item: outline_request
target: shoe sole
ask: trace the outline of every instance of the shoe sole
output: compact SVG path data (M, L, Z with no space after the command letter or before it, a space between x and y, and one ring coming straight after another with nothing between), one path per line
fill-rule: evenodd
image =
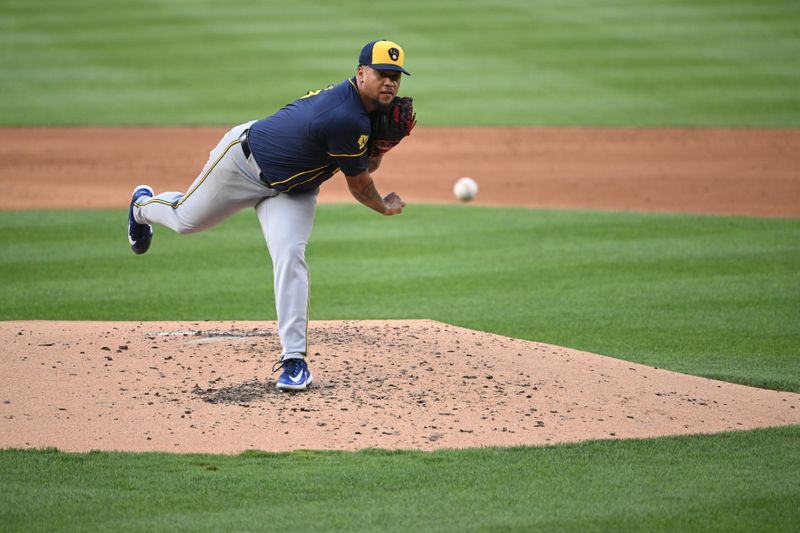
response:
M133 252L139 255L143 254L148 251L149 248L144 250L138 250L134 248L135 244L130 235L130 231L132 214L132 210L133 204L140 198L145 195L140 194L137 198L137 200L131 199L131 206L129 209L128 234L128 240L130 245ZM137 191L139 191L143 189L149 192L151 199L154 195L154 190L148 185L143 184L135 187L134 190L134 196ZM152 235L152 229L151 231L151 237Z
M313 378L309 373L309 377L304 384L293 385L287 384L276 384L276 389L283 391L297 391L304 390L310 386L313 382Z

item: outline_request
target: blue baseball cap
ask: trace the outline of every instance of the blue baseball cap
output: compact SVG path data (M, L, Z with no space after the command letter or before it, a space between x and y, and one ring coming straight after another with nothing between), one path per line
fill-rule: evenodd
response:
M364 46L359 57L359 65L364 65L369 66L377 70L383 70L398 71L410 76L410 73L403 68L404 60L404 51L398 44L391 41L383 40L377 40L369 43Z

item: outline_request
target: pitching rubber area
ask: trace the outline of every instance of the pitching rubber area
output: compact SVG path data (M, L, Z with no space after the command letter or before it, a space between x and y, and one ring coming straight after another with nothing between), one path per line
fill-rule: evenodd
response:
M800 394L764 390L676 373L585 352L479 332L432 321L350 321L312 322L310 365L316 379L308 392L288 393L276 390L270 369L280 350L274 322L111 322L13 321L0 323L0 342L4 347L4 364L0 366L0 377L5 385L0 401L0 447L36 448L53 446L66 451L109 450L235 453L250 449L277 451L301 449L423 449L546 444L594 439L617 439L714 432L800 423Z

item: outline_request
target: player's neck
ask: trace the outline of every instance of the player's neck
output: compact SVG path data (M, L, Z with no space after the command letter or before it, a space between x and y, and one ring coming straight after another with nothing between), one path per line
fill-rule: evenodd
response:
M359 82L357 76L354 85L356 89L360 99L367 113L371 113L377 109L377 107L374 102L363 94L359 87Z

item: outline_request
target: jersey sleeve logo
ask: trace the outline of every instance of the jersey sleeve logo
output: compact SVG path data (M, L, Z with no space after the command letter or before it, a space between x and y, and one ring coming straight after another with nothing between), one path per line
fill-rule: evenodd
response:
M357 142L360 150L363 150L367 143L368 139L368 135L364 134L363 134L358 138Z
M325 91L330 90L334 88L333 84L329 85L323 89L313 90L309 90L306 95L302 96L301 99L303 99L319 95L322 91Z

